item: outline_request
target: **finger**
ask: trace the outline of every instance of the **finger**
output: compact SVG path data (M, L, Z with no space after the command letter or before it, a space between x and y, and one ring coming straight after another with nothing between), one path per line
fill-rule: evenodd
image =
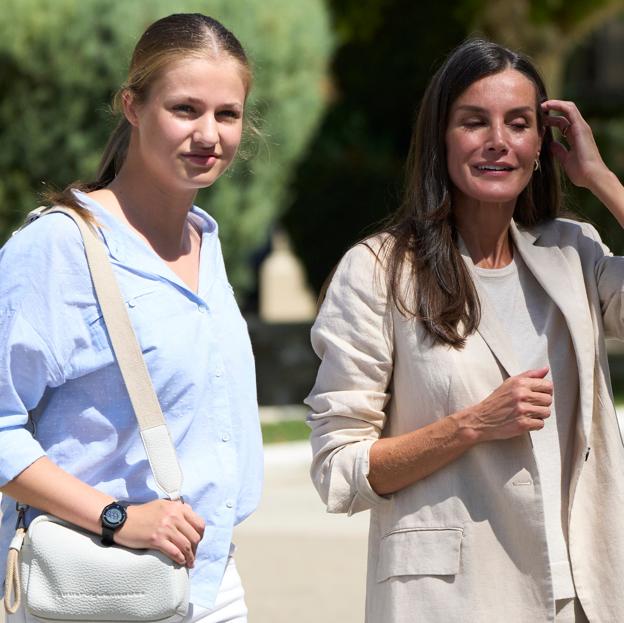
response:
M178 525L177 530L184 536L185 541L189 543L193 554L194 555L198 545L201 540L202 536L189 522L185 522Z
M551 410L549 406L541 406L537 404L530 404L526 409L525 417L529 417L535 419L545 419L551 416Z
M539 403L549 404L552 399L553 392L553 388L552 384L548 382L544 382L543 384L538 385L534 385L530 387L530 392L528 395L527 400L533 403L537 400L541 402Z
M532 392L526 399L525 403L528 405L527 411L535 412L539 409L549 409L552 403L552 394L544 392L545 393Z
M546 126L553 127L557 128L565 137L568 129L571 125L571 123L567 117L560 115L544 115L544 122Z
M553 390L553 385L552 380L544 378L532 378L525 381L526 385L525 385L530 392L534 392L542 394L552 394Z
M203 518L193 511L191 507L187 505L185 505L183 510L185 519L196 531L202 538L204 533L205 527L205 522Z
M529 431L535 431L543 429L545 425L545 423L543 419L536 418L526 417L521 422L524 428Z
M557 111L563 114L572 123L583 118L574 102L561 100L552 99L546 101L541 104L541 107L544 112Z
M168 556L171 560L180 565L186 565L186 558L181 550L176 546L174 542L166 540L159 545L158 549L163 553Z
M549 367L543 367L538 369L531 369L521 373L516 377L520 378L524 377L527 378L543 378L547 375L549 371Z
M174 538L174 543L177 547L184 557L184 564L189 568L193 568L195 559L195 549L192 543L185 535L182 531L178 530Z

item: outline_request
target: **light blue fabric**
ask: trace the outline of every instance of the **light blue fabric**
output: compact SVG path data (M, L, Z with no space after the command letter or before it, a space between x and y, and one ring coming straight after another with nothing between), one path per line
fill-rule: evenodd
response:
M262 483L262 447L257 408L254 364L247 329L226 276L215 221L196 206L191 213L202 229L199 293L195 295L137 235L85 195L78 195L101 225L106 246L183 468L183 497L207 523L192 574L192 602L211 608L228 558L233 528L257 507ZM0 484L6 483L45 453L54 462L87 483L118 499L138 503L164 496L155 486L125 388L109 346L108 336L95 298L78 229L66 215L54 214L39 219L14 236L0 251ZM3 519L0 534L0 579L4 574L6 551L15 526L15 503L4 495L2 502ZM31 409L36 427L36 441L26 427Z

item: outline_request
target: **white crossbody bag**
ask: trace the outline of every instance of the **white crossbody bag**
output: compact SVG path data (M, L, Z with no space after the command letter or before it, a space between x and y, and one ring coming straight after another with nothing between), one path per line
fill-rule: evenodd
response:
M119 546L105 547L98 536L53 516L41 515L32 520L27 530L19 526L10 546L5 584L5 609L25 621L53 623L138 622L177 623L184 618L189 606L189 584L188 569L173 562L159 551L130 549ZM87 223L77 212L65 207L50 207L37 209L28 216L27 224L45 213L62 212L74 220L80 229L93 284L113 348L140 430L141 436L156 483L170 500L181 500L182 473L172 441L137 340L105 249L93 226Z

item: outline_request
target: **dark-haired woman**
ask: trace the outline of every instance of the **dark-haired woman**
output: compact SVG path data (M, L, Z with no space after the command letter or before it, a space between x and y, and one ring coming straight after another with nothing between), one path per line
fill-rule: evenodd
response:
M609 336L624 338L624 259L612 256L591 226L558 217L561 206L556 160L574 184L588 188L624 226L624 188L601 160L590 129L573 103L548 99L541 78L526 58L490 42L472 39L455 50L435 75L425 95L412 140L404 202L392 226L348 251L335 272L312 332L313 345L322 362L310 397L314 482L330 512L352 513L371 508L366 610L368 623L469 623L558 621L623 622L624 533L619 525L624 509L624 452L612 401L604 339ZM553 140L555 127L565 144Z
M151 24L136 46L127 81L115 100L122 119L110 140L95 183L74 186L50 200L79 209L99 227L182 467L184 504L159 497L93 289L78 228L63 213L40 218L13 237L0 253L0 488L4 496L0 552L5 552L15 528L15 500L31 506L27 519L44 510L100 535L103 530L103 509L116 500L128 503L125 513L120 509L113 541L129 548L154 548L191 569L191 606L184 622L246 622L244 594L232 555L232 529L258 505L262 474L262 449L257 413L253 360L247 331L226 277L215 220L193 204L198 189L211 186L233 162L241 139L246 98L251 84L250 66L238 40L218 22L201 14L176 14ZM36 439L30 432L29 411L36 426ZM24 621L23 608L8 621Z

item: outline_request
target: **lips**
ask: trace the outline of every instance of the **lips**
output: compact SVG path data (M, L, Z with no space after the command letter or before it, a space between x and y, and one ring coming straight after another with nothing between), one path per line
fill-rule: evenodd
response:
M483 164L475 165L475 167L478 171L485 172L498 172L511 171L516 168L512 166L507 164L493 164L487 163L489 164Z
M182 154L182 157L186 160L198 166L208 167L213 166L219 157L219 156L214 153L207 153L191 152L189 153Z

